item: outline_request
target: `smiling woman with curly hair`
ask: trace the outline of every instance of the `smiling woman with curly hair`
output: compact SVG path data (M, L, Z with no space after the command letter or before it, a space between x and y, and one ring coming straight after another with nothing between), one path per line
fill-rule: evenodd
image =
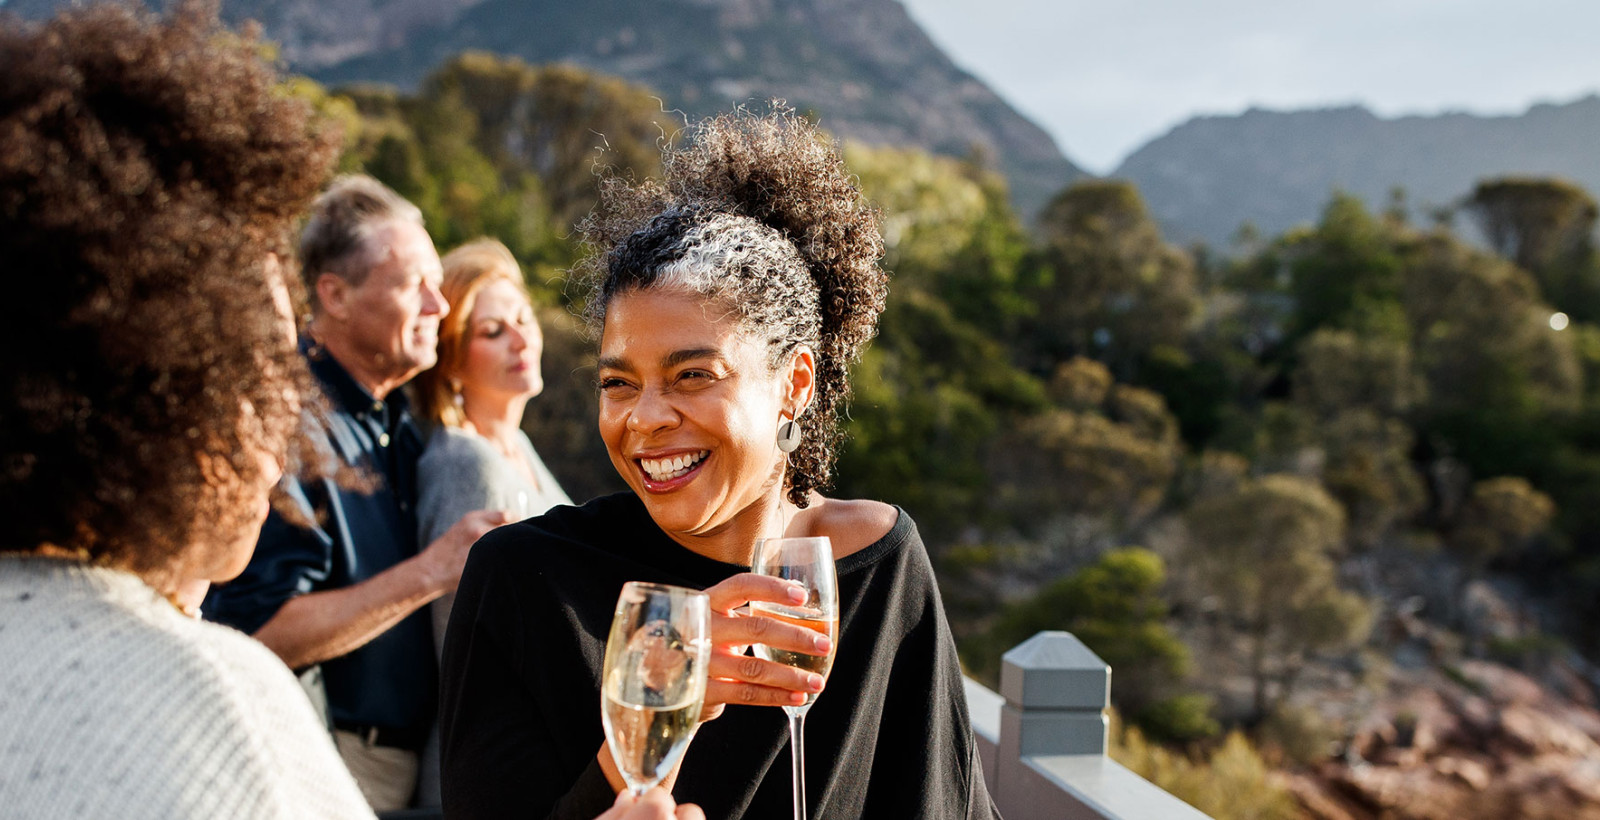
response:
M813 125L782 108L762 117L742 110L703 122L664 157L664 181L636 185L614 178L604 184L600 206L583 227L595 253L581 271L591 286L587 313L598 336L599 427L614 466L631 490L495 530L474 546L458 591L443 654L441 716L444 804L451 817L583 817L625 786L604 738L599 711L602 664L613 607L625 581L645 581L706 589L713 609L708 686L693 742L665 781L718 818L777 818L792 810L789 737L781 707L814 703L806 720L805 785L811 818L914 817L988 818L995 813L983 781L953 642L924 547L910 517L887 503L825 497L849 389L848 369L873 335L888 292L877 219L844 166L836 146ZM742 611L747 601L799 604L785 582L748 572L757 540L780 535L828 537L838 567L838 639ZM833 657L827 677L744 654L753 642L789 652Z
M212 8L184 2L165 20L123 5L71 10L45 23L0 22L0 256L18 303L0 329L5 376L0 398L0 671L0 807L17 816L254 818L371 816L292 676L264 647L233 631L185 617L173 603L184 584L228 579L243 569L268 506L269 492L294 450L308 374L294 346L292 279L281 274L293 220L319 188L335 156L336 136L314 128L307 105L289 98L249 44L218 28Z

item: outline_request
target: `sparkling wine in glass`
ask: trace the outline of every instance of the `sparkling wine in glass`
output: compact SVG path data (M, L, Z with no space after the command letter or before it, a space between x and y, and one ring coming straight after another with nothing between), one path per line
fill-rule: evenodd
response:
M678 763L695 733L705 694L711 642L709 597L703 592L675 586L632 582L625 584L617 604L607 644L602 679L602 720L611 754L632 794L641 795L661 782Z
M752 613L818 632L830 637L830 651L824 656L787 651L758 644L753 648L759 657L827 677L831 669L837 644L839 616L836 573L830 540L824 537L766 539L758 543L752 564L752 572L797 582L808 593L808 601L799 605L787 605L768 602L751 602L750 609ZM803 705L783 707L789 718L793 770L794 820L806 820L803 729L805 717L818 695L810 694Z

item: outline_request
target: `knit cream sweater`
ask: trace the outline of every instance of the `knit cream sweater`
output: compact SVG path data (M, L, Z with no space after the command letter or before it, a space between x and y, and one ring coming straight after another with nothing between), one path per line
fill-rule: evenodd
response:
M37 818L369 818L373 817L289 670L262 645L231 629L187 618L134 575L65 560L11 555L0 556L0 816L22 820Z

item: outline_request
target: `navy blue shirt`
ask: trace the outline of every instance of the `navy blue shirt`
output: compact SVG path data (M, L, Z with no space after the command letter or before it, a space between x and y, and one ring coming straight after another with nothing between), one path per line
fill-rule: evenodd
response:
M320 382L331 406L326 431L333 451L341 460L380 479L378 489L370 493L342 489L329 479L303 481L287 477L285 489L316 524L311 530L294 525L274 512L266 519L250 564L237 579L213 589L202 607L206 617L252 634L258 630L292 597L311 592L344 588L367 580L418 553L415 475L423 441L400 390L378 401L329 356L311 352L303 343L313 373ZM359 649L321 664L333 722L405 730L424 730L432 719L437 680L431 625L424 607Z

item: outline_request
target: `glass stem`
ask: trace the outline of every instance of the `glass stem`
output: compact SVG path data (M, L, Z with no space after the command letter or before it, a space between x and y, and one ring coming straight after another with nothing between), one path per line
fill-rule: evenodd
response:
M791 748L794 813L794 820L806 820L807 815L805 789L803 727L805 715L804 711L790 708L788 717L791 740Z

